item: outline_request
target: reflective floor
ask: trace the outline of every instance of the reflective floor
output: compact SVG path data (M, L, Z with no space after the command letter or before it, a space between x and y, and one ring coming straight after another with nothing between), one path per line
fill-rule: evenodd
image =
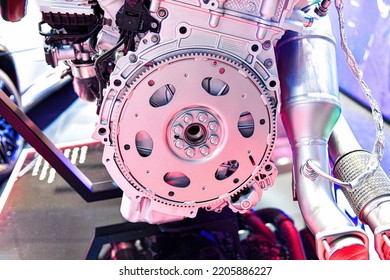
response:
M3 211L0 215L0 259L84 259L94 234L94 228L124 222L119 212L120 198L97 202L87 203L69 186L23 185L17 189L12 189ZM366 74L370 74L367 81L372 80L374 94L380 95L379 102L384 105L388 105L388 84L389 58L388 54L389 14L378 16L376 5L366 1L346 1L349 12L356 10L346 29L350 37L357 42L355 52L360 51L359 62L361 62ZM30 114L31 118L42 128L47 136L56 144L89 140L94 130L94 126L97 119L94 103L86 103L80 100L75 101L75 96L70 92L61 91L53 98L37 106ZM32 20L23 25L10 24L3 22L0 39L12 51L22 79L20 86L23 92L28 88L38 75L48 68L42 56L41 43L42 39L37 33L35 20L40 17L39 11L30 4L36 1L30 1L28 16L23 20ZM290 147L281 129L275 153L279 174L275 185L263 194L263 197L257 208L279 208L290 216L299 230L305 227L297 202L292 201ZM346 97L342 96L343 111L351 127L363 148L371 151L375 137L375 126L368 111ZM341 76L340 85L352 95L363 97L363 95L354 83L354 78L350 77L348 68L341 64L338 68ZM390 154L386 148L382 166L390 176ZM386 139L390 139L390 126L386 125ZM0 189L0 198L5 198L4 185ZM14 35L22 33L26 35L14 40ZM384 113L390 115L390 106L386 106ZM362 14L371 22L362 21ZM65 110L58 111L60 104ZM342 54L338 61L345 60ZM25 64L34 57L30 65ZM378 82L378 76L385 77ZM100 159L95 163L100 165Z
M39 185L28 185L12 190L3 212L0 215L0 259L83 259L88 249L96 227L104 226L124 222L119 212L120 198L97 202L87 203L69 186L58 188L43 188ZM40 119L38 115L33 118L38 122L49 122L42 126L46 135L56 144L92 139L91 138L97 118L94 103L86 103L77 99L58 116L44 117L42 109ZM289 147L281 129L275 155L287 157L285 161L279 161L279 175L275 185L263 194L263 197L257 208L266 208L270 207L282 210L290 216L298 229L302 229L304 225L297 202L291 200L291 168L289 158ZM344 109L344 113L352 128L364 148L371 150L375 136L375 128L370 118L370 113L346 97L342 96L342 102ZM383 168L390 175L390 157L387 152L383 161ZM56 106L56 101L52 101L44 106ZM386 124L386 136L390 135L390 128ZM73 98L71 93L69 99Z

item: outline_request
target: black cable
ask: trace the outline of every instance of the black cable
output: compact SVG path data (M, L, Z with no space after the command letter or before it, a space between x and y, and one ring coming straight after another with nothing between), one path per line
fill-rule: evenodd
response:
M97 109L97 114L99 114L101 105L102 104L103 94L103 89L106 82L105 79L102 74L103 70L102 64L111 57L120 46L124 43L127 38L126 36L121 36L119 39L117 44L112 48L97 58L94 64L94 68L96 73L96 77L98 81L99 88L98 88Z

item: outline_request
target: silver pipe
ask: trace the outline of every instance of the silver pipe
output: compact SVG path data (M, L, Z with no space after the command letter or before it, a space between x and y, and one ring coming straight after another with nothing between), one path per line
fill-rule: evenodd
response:
M357 228L343 212L337 206L333 197L333 184L326 179L319 176L306 164L310 160L316 163L321 169L329 174L330 172L327 144L331 133L339 117L341 111L340 107L335 54L335 45L328 16L320 18L309 28L300 33L292 32L287 33L278 44L277 48L278 66L281 84L281 118L292 148L293 158L293 174L294 190L304 219L308 227L316 238L317 256L321 259L368 259L368 238L361 229Z
M363 223L367 224L374 234L375 238L375 249L381 259L390 259L390 244L389 240L390 232L390 180L381 167L379 167L374 174L364 181L360 188L351 190L341 188L347 200L356 214ZM371 156L369 152L362 149L345 119L341 116L333 131L329 141L329 152L330 158L334 164L334 174L337 179L350 181L354 179L363 172Z

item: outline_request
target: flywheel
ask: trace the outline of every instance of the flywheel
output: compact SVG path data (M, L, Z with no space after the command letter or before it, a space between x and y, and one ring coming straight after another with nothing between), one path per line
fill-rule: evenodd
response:
M118 93L115 99L105 100L112 103L109 119L110 143L106 147L104 162L114 179L125 192L121 213L130 221L162 222L185 217L194 217L199 208L216 211L227 205L235 211L243 212L254 206L260 200L262 191L272 185L277 172L271 158L276 133L275 114L275 99L268 95L261 80L250 70L239 63L223 56L206 53L187 53L174 55L163 59L123 80L125 69L117 73L112 88Z

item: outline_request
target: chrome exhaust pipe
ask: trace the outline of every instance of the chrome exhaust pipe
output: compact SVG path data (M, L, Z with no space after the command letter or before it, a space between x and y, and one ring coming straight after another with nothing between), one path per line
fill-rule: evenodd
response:
M345 196L351 207L362 223L367 224L375 236L375 249L381 259L390 260L390 254L390 180L381 167L379 167L372 176L365 180L361 186L352 190L345 188L341 188ZM329 153L331 161L334 163L334 176L338 179L346 182L350 182L363 172L371 156L370 152L363 150L357 141L345 118L341 116L334 129L329 141Z
M325 16L316 20L312 27L304 29L301 33L292 32L286 33L279 42L277 48L278 67L281 84L281 118L292 148L293 160L293 182L294 196L298 201L303 217L309 229L316 237L317 256L321 259L368 259L368 239L363 230L355 227L351 220L338 208L333 196L333 184L313 171L307 161L313 162L325 172L330 173L328 150L328 140L341 112L335 57L335 43L331 30L329 18Z

